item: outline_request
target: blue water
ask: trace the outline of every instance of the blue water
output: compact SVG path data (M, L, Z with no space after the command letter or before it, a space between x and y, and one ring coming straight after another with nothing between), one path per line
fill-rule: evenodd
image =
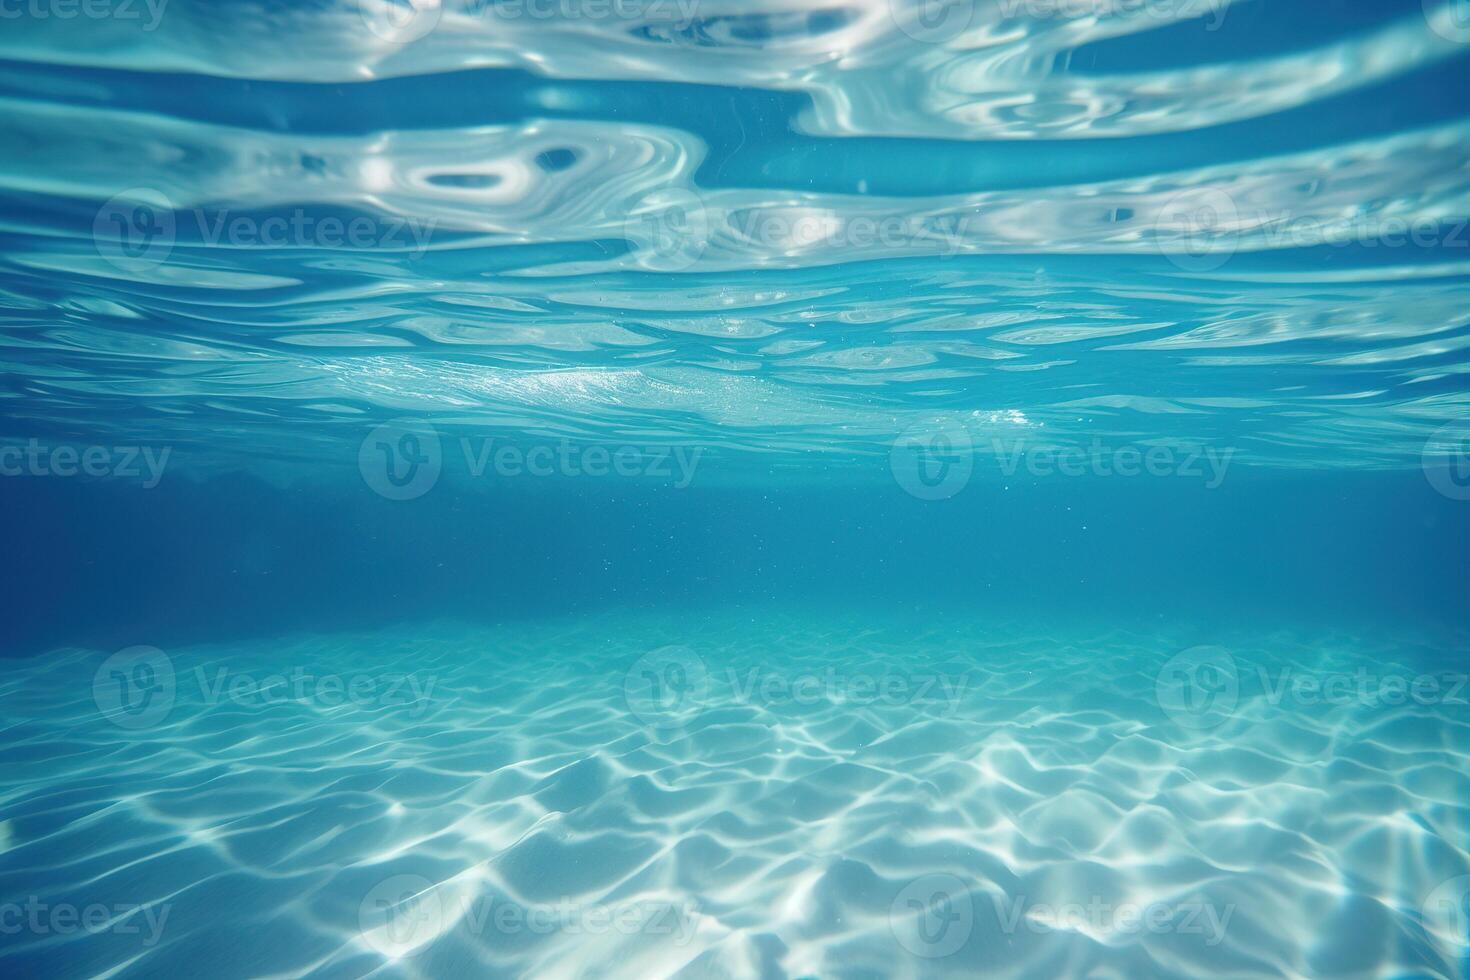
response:
M36 977L1465 977L1470 945L1470 9L1460 0L848 0L23 0L0 7L0 504L8 559L0 567L0 973Z

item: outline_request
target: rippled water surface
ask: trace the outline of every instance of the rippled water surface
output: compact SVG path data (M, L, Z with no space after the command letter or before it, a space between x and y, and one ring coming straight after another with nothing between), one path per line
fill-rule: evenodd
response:
M6 386L14 435L128 432L142 425L179 448L179 468L234 462L242 453L351 459L365 419L410 416L511 435L674 442L748 454L882 451L913 423L958 422L982 443L1024 429L1060 442L1095 435L1229 441L1247 459L1301 466L1413 465L1432 431L1466 415L1467 28L1456 5L1247 2L870 4L665 2L263 4L169 2L154 23L141 3L130 18L19 18L0 37L0 100L10 147L0 168Z
M1470 6L1449 0L0 0L0 494L9 551L0 693L0 971L63 977L1464 977L1470 957L1470 701L1464 557L1470 544Z

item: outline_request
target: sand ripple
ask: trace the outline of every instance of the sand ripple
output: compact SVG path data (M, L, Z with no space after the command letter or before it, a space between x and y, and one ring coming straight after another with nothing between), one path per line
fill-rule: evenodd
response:
M1053 635L977 622L917 623L768 612L698 617L591 617L497 629L438 623L375 633L118 653L65 650L0 668L5 766L0 772L0 924L7 932L0 961L7 975L838 977L897 976L1461 976L1467 949L1470 715L1454 664L1431 648L1358 636Z

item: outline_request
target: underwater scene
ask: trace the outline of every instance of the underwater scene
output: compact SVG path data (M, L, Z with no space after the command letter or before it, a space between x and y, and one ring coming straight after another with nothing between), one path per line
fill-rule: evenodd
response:
M1466 0L0 0L0 871L0 976L22 978L1207 978L1464 978L1470 969L1470 10Z

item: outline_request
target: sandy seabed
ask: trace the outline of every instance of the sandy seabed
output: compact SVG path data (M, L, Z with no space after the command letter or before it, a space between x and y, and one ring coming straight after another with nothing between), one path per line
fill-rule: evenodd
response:
M0 930L0 970L14 976L793 977L1241 977L1464 976L1470 925L1470 695L1456 650L1361 636L1064 633L968 621L822 616L776 609L711 615L603 614L498 627L439 622L382 631L125 651L65 650L0 666Z

